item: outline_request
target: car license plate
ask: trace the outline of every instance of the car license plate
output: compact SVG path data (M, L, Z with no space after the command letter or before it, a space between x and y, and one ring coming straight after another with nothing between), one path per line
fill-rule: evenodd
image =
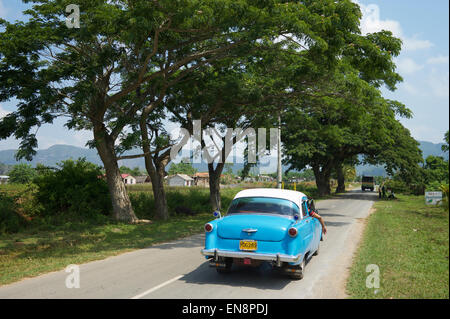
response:
M241 240L240 242L239 249L242 250L254 251L257 250L257 241L249 240Z

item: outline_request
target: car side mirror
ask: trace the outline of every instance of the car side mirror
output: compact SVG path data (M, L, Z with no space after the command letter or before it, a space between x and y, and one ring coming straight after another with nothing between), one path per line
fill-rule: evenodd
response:
M220 211L217 210L213 212L213 216L217 218L221 218L221 214Z

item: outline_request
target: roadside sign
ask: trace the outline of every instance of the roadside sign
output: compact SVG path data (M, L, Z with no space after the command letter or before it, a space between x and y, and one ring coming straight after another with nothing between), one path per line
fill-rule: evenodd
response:
M438 205L442 203L442 192L425 192L425 199L426 205Z

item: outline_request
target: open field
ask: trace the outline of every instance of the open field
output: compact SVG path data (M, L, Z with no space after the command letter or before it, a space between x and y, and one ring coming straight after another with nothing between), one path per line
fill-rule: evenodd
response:
M347 293L353 298L449 298L449 213L438 207L430 207L425 205L424 196L410 196L398 195L399 199L392 201L377 201L374 206L376 210L369 218L362 243L354 260L349 280L347 284ZM372 264L377 265L379 269L380 288L366 288L366 277L374 272L369 268L366 273L366 266Z

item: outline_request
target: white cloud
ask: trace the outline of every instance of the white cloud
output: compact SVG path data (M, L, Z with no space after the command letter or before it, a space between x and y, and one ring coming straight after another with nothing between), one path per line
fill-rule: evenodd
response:
M429 58L427 61L428 64L449 64L449 57L448 55L446 56L440 55L438 56Z
M422 69L423 69L423 65L420 65L416 63L413 59L409 58L400 58L402 59L397 59L396 64L400 73L400 74L404 74L409 75L414 73Z
M430 74L428 78L428 82L432 92L436 96L440 98L448 98L449 96L449 72L440 72L436 69L433 69Z
M401 39L402 37L403 43L403 50L406 51L414 51L418 50L431 48L434 44L431 42L427 40L423 40L417 39L418 35L413 35L413 37L400 36Z
M355 1L360 7L363 15L360 24L362 34L378 32L382 30L388 30L392 32L394 36L400 38L403 42L403 51L413 51L417 50L426 49L432 47L434 44L428 40L423 40L419 39L417 33L411 37L405 35L403 31L399 22L395 20L385 19L386 20L381 19L380 14L380 9L378 5L374 4L364 5L355 0Z
M438 128L432 125L422 124L414 124L416 125L411 125L410 129L412 137L418 140L428 141L434 143L441 143L443 138L444 134L441 129Z
M361 9L363 15L360 24L361 32L364 34L377 32L383 30L389 30L396 36L400 36L402 33L401 27L399 22L394 20L380 20L380 10L378 5L373 4L365 5L361 4L356 1L359 5Z
M6 115L10 113L11 112L7 111L0 105L0 119L1 119L6 116Z
M74 131L73 135L73 140L72 145L74 145L80 147L86 147L86 144L88 141L93 139L93 135L92 131L82 130L80 131Z
M72 145L72 144L63 139L46 136L44 137L38 136L38 145L39 149L47 149L54 145L56 145L67 144Z
M402 89L406 91L408 94L416 96L421 95L421 91L413 85L407 82L406 82L399 84L399 89L402 90Z

